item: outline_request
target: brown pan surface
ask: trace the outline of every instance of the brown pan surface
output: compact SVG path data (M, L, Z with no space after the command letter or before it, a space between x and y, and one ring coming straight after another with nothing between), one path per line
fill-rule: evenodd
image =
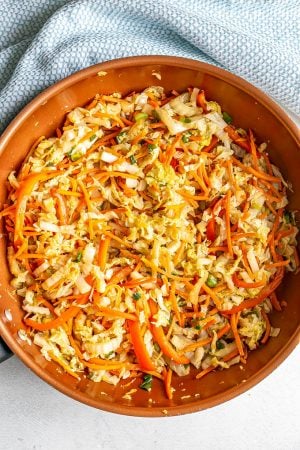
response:
M267 142L271 159L281 170L283 175L293 186L293 193L289 194L290 209L300 209L300 141L299 130L283 111L268 97L245 81L223 70L204 63L181 58L160 56L147 56L121 59L93 66L76 73L51 87L35 98L12 122L0 139L0 201L2 205L6 197L5 182L10 171L19 167L35 140L42 135L49 136L61 125L66 113L77 106L84 104L97 93L103 93L139 91L151 85L161 85L168 91L174 89L180 91L190 86L201 86L206 92L207 98L215 100L233 117L236 125L246 129L251 127L260 142ZM154 380L151 394L139 389L140 380L125 388L126 380L116 387L103 383L95 383L86 379L79 381L64 373L55 363L46 361L42 356L38 348L21 340L17 333L21 325L22 313L9 285L10 276L6 261L6 243L4 237L0 241L0 252L2 264L0 276L0 334L17 356L40 377L60 391L79 401L101 409L121 414L140 416L159 416L183 414L211 407L228 400L245 391L259 382L280 364L298 343L300 327L300 275L287 275L279 292L288 305L282 313L274 312L271 317L273 326L282 328L279 337L270 340L268 344L251 353L242 371L238 364L228 370L214 372L199 380L195 380L195 372L184 378L174 377L172 383L176 390L173 400L166 399L162 383ZM123 399L124 394L133 387L138 389L131 400ZM13 320L8 323L5 313L6 309L11 309ZM98 76L99 71L106 72L105 76ZM161 75L161 80L157 79L157 73Z

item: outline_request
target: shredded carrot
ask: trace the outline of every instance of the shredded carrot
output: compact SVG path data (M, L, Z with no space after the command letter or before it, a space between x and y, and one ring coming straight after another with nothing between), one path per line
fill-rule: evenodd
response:
M211 367L208 367L200 372L196 375L196 379L199 379L203 377L209 373L216 369L217 368L213 366L209 366Z
M224 128L224 131L228 133L229 137L233 140L234 143L238 145L242 148L249 152L251 151L249 143L247 138L240 136L237 132L232 126L229 125Z
M80 380L80 376L77 373L70 369L70 366L55 355L53 351L50 351L48 352L52 360L59 364L66 372L78 380Z
M178 305L175 293L175 284L174 280L171 284L171 287L169 297L173 309L176 317L178 321L180 326L183 326L182 316L181 315Z
M270 335L271 327L270 322L268 316L262 307L261 312L263 317L265 321L266 326L266 330L264 335L262 339L261 338L261 343L264 344L268 341Z
M201 90L197 96L197 104L202 108L203 112L203 113L207 113L207 104L205 96L205 94L204 90Z
M258 281L254 282L245 282L245 281L240 279L237 275L237 273L234 273L232 277L232 279L235 285L239 287L248 288L256 288L265 286L265 280Z
M223 357L223 361L225 362L229 361L235 357L239 355L239 352L237 348L235 349Z
M61 315L54 319L47 322L39 323L33 320L28 318L24 318L23 320L26 325L36 330L43 331L52 329L57 328L66 322L71 318L76 316L80 310L80 306L72 306L65 310ZM80 299L77 300L77 304L82 305L88 301L88 295L82 295Z
M204 152L208 153L212 151L218 144L219 142L219 138L218 140L217 136L213 135L211 141L209 145L205 146L202 148L202 152Z
M100 241L98 253L98 264L101 270L103 271L105 270L108 253L108 251L110 244L111 240L111 236L105 236L105 238Z
M266 269L274 268L278 267L285 266L289 265L290 261L289 259L285 260L284 260L273 263L267 264L265 266Z
M209 294L213 301L215 305L218 309L221 309L221 304L220 300L216 294L215 294L214 290L209 287L204 283L202 286L202 289L208 294Z
M130 267L123 267L125 268L121 269L110 278L109 283L112 284L117 284L127 278L128 275L132 272L132 268Z
M166 372L165 378L164 380L165 384L165 388L168 399L171 400L173 397L173 391L171 385L172 377L172 373L173 373L171 368L169 368Z
M230 320L231 327L235 340L240 356L244 356L244 352L242 342L240 336L238 332L237 326L239 317L239 313L235 313L237 314L232 314Z
M182 356L175 350L167 339L161 326L157 326L152 323L150 329L154 339L160 347L161 351L173 361L179 364L185 364L189 363L189 359L184 356ZM157 310L156 304L151 298L149 304L152 316L152 320L154 319L153 316L156 314Z
M247 166L242 163L234 157L232 157L232 161L246 172L250 173L258 178L259 178L272 182L281 182L281 179L277 177L269 175L263 172L259 171L256 170L249 166Z
M107 231L103 231L103 234L107 236L108 237L109 237L113 240L117 241L118 242L126 247L132 248L130 247L133 247L129 244L125 242L125 240L120 238L112 233L113 232Z
M149 355L141 333L140 326L138 322L130 321L129 320L128 325L130 332L132 342L137 359L139 363L142 368L151 371L155 371L156 368Z
M226 230L227 240L228 252L231 257L233 257L233 251L231 238L230 219L231 216L230 211L231 192L230 189L227 193L225 203L225 214Z
M117 317L122 318L133 321L137 321L137 319L136 315L133 314L120 311L106 307L98 306L99 312L97 310L95 313L96 316L101 315L99 316L113 317Z
M244 300L240 305L236 306L229 310L222 311L223 313L228 314L234 314L245 309L249 309L254 307L262 303L271 293L275 291L280 284L282 280L284 273L282 267L280 267L276 275L272 281L264 288L261 291L257 296L251 299Z
M282 311L281 305L280 304L277 298L276 292L272 292L269 297L272 305L275 310L278 311Z
M250 148L253 160L253 164L255 169L258 170L258 164L257 151L252 130L250 128L249 133Z

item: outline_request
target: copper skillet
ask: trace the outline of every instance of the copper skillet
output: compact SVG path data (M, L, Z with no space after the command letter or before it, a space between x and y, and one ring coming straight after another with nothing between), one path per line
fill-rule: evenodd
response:
M237 125L246 129L251 127L260 141L268 142L272 160L280 167L284 176L292 183L294 191L290 196L290 208L300 210L300 171L299 130L287 115L266 95L242 79L214 66L187 59L162 56L143 56L116 60L93 66L76 73L46 90L25 107L9 126L0 139L1 168L0 175L0 203L6 198L5 181L9 172L20 166L33 142L42 135L49 136L62 124L65 114L76 106L84 104L97 93L126 92L141 90L150 85L161 85L168 90L175 89L179 91L191 86L200 86L205 89L208 98L215 99L233 117ZM100 409L122 414L140 416L151 416L178 415L208 408L233 398L258 383L282 362L297 344L300 330L300 274L286 276L279 295L289 303L283 313L273 313L271 318L273 326L281 327L279 338L270 340L268 344L251 354L243 371L238 365L222 372L211 373L201 380L195 380L193 375L183 378L174 378L175 395L172 401L166 400L161 383L155 381L150 395L138 388L139 379L129 387L138 389L130 401L122 398L128 389L122 384L115 387L102 383L94 383L85 379L78 381L61 371L56 364L45 360L36 347L20 339L17 333L21 325L22 313L9 285L10 278L6 262L5 238L0 239L0 253L2 261L2 270L0 276L0 332L3 339L20 359L41 378L65 394L79 401ZM5 311L11 310L12 321L8 321Z

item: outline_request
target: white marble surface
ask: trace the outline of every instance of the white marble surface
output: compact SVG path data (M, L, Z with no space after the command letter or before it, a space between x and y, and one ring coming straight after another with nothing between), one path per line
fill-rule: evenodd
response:
M224 404L206 411L178 417L149 419L120 416L100 411L74 401L50 387L27 369L15 356L0 365L0 450L24 450L71 450L76 449L127 450L136 449L151 450L157 447L161 450L193 449L202 450L225 450L229 449L246 450L300 450L300 346L298 346L282 365L258 385L242 395Z

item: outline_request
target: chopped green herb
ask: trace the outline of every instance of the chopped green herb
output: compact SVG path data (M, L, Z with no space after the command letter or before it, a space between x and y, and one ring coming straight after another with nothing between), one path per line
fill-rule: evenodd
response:
M183 143L188 143L190 139L191 135L191 133L189 132L187 132L182 135L182 139Z
M231 124L233 121L232 117L225 111L222 112L224 113L222 113L224 121L228 124Z
M54 166L54 163L52 162L48 162L46 165L46 167L49 167Z
M211 274L209 274L207 279L206 284L208 287L212 288L216 287L217 283L218 285L218 280Z
M82 153L79 151L75 151L74 153L75 147L74 145L68 153L67 151L67 155L71 160L72 162L76 161L82 157Z
M132 299L133 298L135 300L139 300L141 297L141 293L137 292L133 293Z
M114 354L114 351L111 351L103 356L107 359Z
M141 113L137 113L135 116L135 120L136 122L140 120L146 120L148 118L148 114L147 113L139 112Z
M183 123L191 123L191 119L187 117L181 117L179 120Z
M190 365L188 364L184 364L184 368L186 369L189 368Z
M217 340L216 343L216 347L219 351L220 350L225 348L225 346L223 342L219 340Z
M144 390L149 391L147 392L151 391L152 385L152 375L148 374L145 374L143 378L143 382L141 383L139 387Z
M124 131L120 132L116 137L116 140L118 144L119 144L123 143L127 135L126 131Z
M290 224L296 225L295 224L294 217L292 213L293 212L287 211L285 211L283 216L284 218L285 223Z
M80 262L82 258L83 254L83 252L81 251L79 251L76 257L75 262Z
M96 134L92 135L89 139L91 141L95 140L97 137L97 135Z
M201 330L202 329L201 324L200 326L199 324L194 327L196 330Z
M82 156L82 154L80 153L76 153L72 154L70 158L72 161L73 162L74 162L81 158Z
M153 118L156 119L156 122L160 120L160 118L158 112L155 110L153 110L152 113Z
M178 306L181 307L182 307L186 306L186 302L183 300L179 300L178 302Z
M156 147L156 145L154 144L148 144L148 151L151 153Z
M130 163L132 164L136 164L137 162L137 161L134 155L131 155L129 159L130 159Z

